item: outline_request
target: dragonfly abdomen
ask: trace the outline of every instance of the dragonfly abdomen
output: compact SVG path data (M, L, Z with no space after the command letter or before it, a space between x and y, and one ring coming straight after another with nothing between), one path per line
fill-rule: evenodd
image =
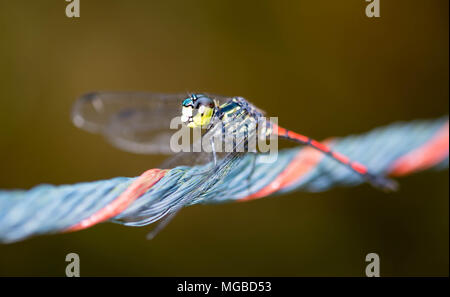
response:
M392 191L396 190L398 186L396 182L392 180L379 175L374 174L369 171L366 166L358 162L352 160L346 156L340 153L334 151L325 145L311 138L294 132L278 126L274 125L274 132L279 136L291 140L298 143L310 146L319 151L329 156L337 161L342 164L346 166L363 177L374 186L382 189L388 191Z

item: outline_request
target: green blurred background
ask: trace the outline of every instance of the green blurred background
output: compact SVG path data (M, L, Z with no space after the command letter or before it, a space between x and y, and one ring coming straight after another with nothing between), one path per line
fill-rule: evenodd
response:
M81 0L81 18L71 20L65 16L66 1L20 1L0 0L0 189L28 188L41 183L61 184L137 175L161 162L163 157L128 154L111 147L102 137L79 130L71 124L69 115L72 103L80 94L95 90L143 90L163 92L203 91L228 95L242 95L280 119L281 125L319 139L363 132L394 121L437 117L448 113L449 104L449 32L448 1L381 0L381 19L368 19L364 13L367 3L363 0L341 1L155 1ZM245 203L190 207L182 211L164 231L151 241L144 240L150 227L135 228L105 223L77 233L39 237L9 245L0 245L0 275L64 276L66 254L73 251L80 255L82 276L135 276L363 276L365 267L365 255L374 251L381 256L381 275L449 275L448 171L420 173L400 180L401 192L387 195L367 185L314 194L298 193Z

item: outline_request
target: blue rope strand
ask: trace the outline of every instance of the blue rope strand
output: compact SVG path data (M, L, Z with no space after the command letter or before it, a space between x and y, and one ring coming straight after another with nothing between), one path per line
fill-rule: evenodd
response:
M14 242L34 235L60 232L88 217L105 207L121 194L137 178L118 177L113 179L69 185L39 185L29 190L16 190L0 191L0 242ZM374 174L385 174L394 161L427 142L448 120L448 116L437 120L404 122L376 129L363 135L354 135L333 140L330 147L366 165ZM124 211L109 221L131 226L143 226L159 220L181 199L199 186L199 171L204 170L201 166L191 167L182 166L172 169L158 182ZM221 203L239 200L264 188L280 174L303 148L295 148L279 151L277 162L270 164L257 161L261 157L256 155L256 165L250 177L253 154L247 154L243 161L238 163L219 181L209 185L207 191L191 203ZM322 159L318 165L299 180L275 194L280 194L295 191L308 191L313 192L324 191L336 186L353 186L364 182L360 176L328 157ZM449 167L449 157L434 166L434 170L442 170Z

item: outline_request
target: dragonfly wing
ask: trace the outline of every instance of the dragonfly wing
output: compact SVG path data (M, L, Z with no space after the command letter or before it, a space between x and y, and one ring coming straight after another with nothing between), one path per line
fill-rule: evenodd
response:
M95 92L84 95L75 102L72 112L72 121L78 127L93 133L103 134L113 145L123 150L138 153L158 153L173 154L170 145L170 138L180 126L176 122L181 123L179 116L181 115L181 102L187 97L189 93L171 94L165 94L142 92ZM225 101L228 97L209 95L213 98ZM170 124L175 118L175 129L170 129Z
M191 169L183 174L182 184L177 184L167 196L155 197L156 199L142 204L139 208L117 220L125 225L138 226L143 226L161 220L149 235L149 239L153 237L168 224L173 217L185 206L201 201L209 192L217 190L221 191L217 187L235 166L239 166L240 162L246 154L242 152L231 151L233 152L222 152L216 166L210 166L211 164ZM234 115L234 120L239 124L245 122L246 118L241 115ZM208 131L205 136L211 135L211 133L217 133L221 128L219 124ZM237 145L246 140L236 141Z
M98 92L87 94L78 99L75 103L72 110L72 121L78 127L93 133L98 133L102 134L114 145L124 150L139 153L166 153L170 152L169 142L171 133L170 126L171 120L179 115L181 111L181 103L186 94L175 94L171 95L165 94L133 92Z
M216 167L210 170L206 171L207 173L202 176L198 183L198 187L184 195L180 197L182 197L177 203L168 210L166 214L155 228L149 232L147 236L148 240L154 238L175 216L183 207L190 204L197 199L201 199L202 196L215 185L219 182L223 180L224 176L235 166L243 159L244 153L234 152L229 154L223 159L222 159Z
M255 135L256 131L253 129L247 133L245 138L239 138L235 139L233 148L231 152L224 154L223 158L219 160L216 166L209 170L203 171L204 173L198 183L198 187L196 187L191 191L183 194L181 199L167 211L167 214L155 228L148 234L147 238L150 239L154 238L173 218L183 207L190 204L197 199L200 199L218 183L222 181L229 172L242 161L245 154L245 152L237 152L236 149L242 145ZM238 130L248 123L248 117L243 114L235 115L233 121L237 129ZM217 133L219 129L223 128L213 127L214 128L207 133ZM212 135L205 135L206 137Z

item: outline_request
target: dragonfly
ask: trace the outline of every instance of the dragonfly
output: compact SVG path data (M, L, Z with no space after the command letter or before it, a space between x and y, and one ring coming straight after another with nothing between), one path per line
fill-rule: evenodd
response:
M312 147L361 176L365 180L375 187L387 191L394 191L397 186L396 182L384 176L371 173L364 165L348 157L309 137L281 127L267 119L263 111L242 97L231 97L201 93L164 94L144 92L94 92L81 96L75 103L72 110L72 121L78 127L93 133L103 134L111 144L125 151L143 154L174 154L169 141L174 132L170 125L173 119L177 117L186 128L202 130L198 141L211 144L208 151L198 153L186 152L177 153L164 164L174 165L196 165L205 163L211 165L208 169L199 172L195 186L186 194L180 196L176 203L164 212L164 218L149 234L148 238L153 238L175 215L183 207L198 199L220 180L250 152L249 145L254 139L276 137ZM217 145L228 147L226 152L216 149ZM136 217L136 223L146 218ZM220 139L218 144L210 140Z

